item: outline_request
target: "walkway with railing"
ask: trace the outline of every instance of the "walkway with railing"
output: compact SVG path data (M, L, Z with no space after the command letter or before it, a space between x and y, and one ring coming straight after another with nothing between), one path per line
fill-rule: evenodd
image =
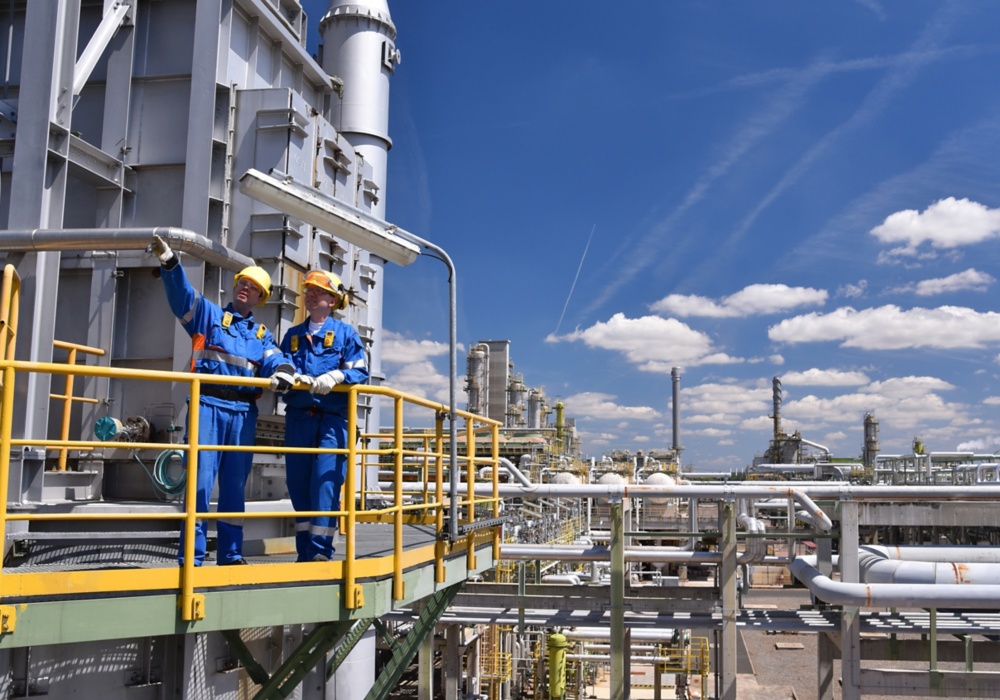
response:
M359 435L356 407L363 396L392 403L391 425L333 452L347 455L346 494L362 494L362 498L345 497L342 510L331 512L294 512L285 502L255 501L242 513L195 513L194 505L198 454L203 450L242 451L280 456L288 452L318 453L320 449L198 444L197 410L189 415L188 443L128 442L70 439L66 431L58 437L15 438L14 406L17 386L31 374L65 375L71 389L73 377L101 377L123 382L179 382L187 385L194 406L207 386L268 386L268 380L173 372L14 360L18 288L16 276L5 271L0 328L7 335L0 367L0 523L8 556L0 576L0 647L120 636L233 629L254 626L379 617L395 606L429 596L494 566L499 554L497 468L492 468L493 496L477 496L471 487L480 468L497 462L498 423L474 414L456 410L465 448L452 466L445 431L449 407L385 387L365 386L337 387L349 394L348 435ZM174 450L186 456L187 474L183 503L23 503L9 490L22 464L12 457L32 447L56 467L77 450L94 459L111 458L125 446L133 454L142 450ZM290 522L294 517L328 515L339 517L342 533L333 562L294 563L279 555L251 557L256 565L240 567L194 566L193 555L195 520L269 519ZM91 545L111 532L155 532L157 528L184 532L182 566L174 555L141 564L64 560L55 565L16 565L10 543L46 533L74 533ZM364 484L361 475L376 463L389 476L387 490ZM409 434L402 426L417 415L430 414L435 431ZM462 483L461 494L452 505L448 487L453 465ZM404 490L404 481L411 480L415 464L424 488ZM456 514L460 537L449 537L449 514ZM366 497L378 490L378 508L366 508ZM63 401L80 400L67 389Z

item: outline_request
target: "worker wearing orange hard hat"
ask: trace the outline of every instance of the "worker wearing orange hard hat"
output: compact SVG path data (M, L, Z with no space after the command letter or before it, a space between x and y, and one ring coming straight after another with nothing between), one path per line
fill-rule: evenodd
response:
M347 310L351 298L337 274L322 270L313 270L304 277L302 291L308 316L304 322L289 329L282 340L281 350L293 360L297 378L310 385L309 391L294 391L284 395L286 407L285 442L286 447L316 447L341 450L347 445L348 393L333 390L337 385L366 383L369 377L365 348L355 328L333 316L334 312ZM289 496L296 511L336 511L340 509L340 492L346 477L347 459L345 454L331 454L325 451L317 454L286 453L286 474ZM333 557L337 518L330 516L296 519L296 546L299 561L329 560Z

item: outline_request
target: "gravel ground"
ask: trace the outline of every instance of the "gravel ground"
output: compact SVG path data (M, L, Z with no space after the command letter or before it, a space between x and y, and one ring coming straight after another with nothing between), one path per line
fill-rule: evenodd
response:
M817 700L817 633L790 633L768 634L764 632L743 632L742 637L754 670L754 677L739 676L737 680L738 694L741 700L754 700L758 698L772 700L791 698L798 700ZM745 601L746 606L774 606L780 609L793 609L810 601L805 589L753 589ZM918 669L926 670L927 664L884 661L863 661L862 666L874 668ZM843 697L839 686L840 661L834 660L834 699ZM1000 663L976 664L975 671L1000 672ZM942 670L964 671L964 664L941 662L937 667ZM901 695L864 695L865 700L898 700Z

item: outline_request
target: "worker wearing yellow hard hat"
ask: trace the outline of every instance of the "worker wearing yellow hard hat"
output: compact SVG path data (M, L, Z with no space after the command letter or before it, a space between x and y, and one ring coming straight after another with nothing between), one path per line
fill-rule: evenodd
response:
M158 258L165 290L170 307L192 339L191 371L200 374L247 378L270 377L272 390L285 391L294 384L294 367L277 345L270 331L253 319L253 308L265 304L271 293L271 280L267 272L258 266L248 266L235 275L232 300L224 308L206 299L191 286L177 256L162 237L155 235L147 250ZM258 412L256 402L262 392L260 388L202 381L198 408L199 444L205 446L223 444L246 446L254 445ZM217 476L219 483L218 512L244 512L245 485L251 469L252 452L199 450L197 475L196 512L208 512L210 496ZM242 552L243 530L241 521L218 519L216 525L218 537L217 560L219 565L246 564ZM206 559L206 524L200 520L195 527L193 563L200 566ZM184 536L182 528L179 559L184 560Z

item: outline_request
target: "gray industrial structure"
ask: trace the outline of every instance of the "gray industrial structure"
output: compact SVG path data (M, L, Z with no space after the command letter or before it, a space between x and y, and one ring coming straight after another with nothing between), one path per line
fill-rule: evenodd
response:
M435 475L450 470L449 514L421 545L433 555L424 561L391 552L394 570L343 590L316 566L281 589L262 564L258 580L215 577L212 591L187 596L211 609L200 619L153 585L121 600L93 587L86 597L46 591L45 566L28 551L102 544L132 539L137 532L86 531L74 518L82 511L148 517L128 526L161 537L145 551L174 567L177 532L177 498L159 501L156 478L137 468L181 441L190 386L178 380L127 384L118 374L81 371L67 419L54 401L71 393L52 373L31 372L19 383L5 438L24 441L12 450L6 514L44 516L37 522L6 520L4 574L40 570L32 590L0 588L0 696L139 698L388 698L412 659L420 699L584 697L595 667L608 669L611 698L629 697L630 663L654 665L656 696L695 697L735 698L739 627L818 633L817 684L821 700L833 698L837 663L845 699L871 694L1000 698L996 661L1000 642L1000 462L995 455L914 451L914 455L878 455L877 419L866 415L863 458L858 466L835 463L824 448L780 429L780 381L775 379L773 448L741 484L728 477L694 484L681 469L679 368L672 371L673 446L663 462L646 455L582 463L574 459L574 422L513 370L508 340L483 341L470 347L465 378L469 412L491 419L505 436L541 435L537 442L504 442L504 455L478 454L476 441L466 438L467 464L486 467L493 510L458 521L455 505L472 491L473 468L459 485L453 288L450 405L435 412L450 434ZM318 22L322 58L305 49L310 20L296 0L10 0L0 3L5 80L0 106L0 253L23 282L16 359L33 363L61 362L86 347L85 367L184 372L191 341L167 308L156 261L144 251L155 231L179 251L191 282L210 300L226 304L235 272L255 260L271 274L276 292L256 316L278 337L303 315L298 290L305 271L318 268L338 273L356 300L342 316L358 328L368 350L374 388L382 388L383 276L435 246L386 221L389 83L401 58L385 0L334 0ZM390 473L383 499L398 506L391 525L402 531L402 509L427 496L430 471L402 473L429 453L398 447L397 461L371 467L369 490ZM760 615L740 605L744 589L769 570L793 576L809 590L809 607ZM280 454L255 454L249 507L289 509ZM135 443L163 443L164 449L66 449L55 435L86 442L106 417ZM264 393L257 445L280 445L284 417L271 394ZM373 393L358 394L358 429L368 434L393 421ZM288 538L288 518L247 518L248 539L260 543ZM341 647L315 638L331 619L357 635ZM365 526L383 555L390 520L374 517ZM268 673L298 662L281 689ZM879 668L887 657L913 662L907 670ZM566 662L562 687L546 652ZM822 460L805 460L803 446L819 450ZM70 583L91 586L87 569ZM644 639L665 647L641 654ZM960 662L962 670L939 669L938 662Z

